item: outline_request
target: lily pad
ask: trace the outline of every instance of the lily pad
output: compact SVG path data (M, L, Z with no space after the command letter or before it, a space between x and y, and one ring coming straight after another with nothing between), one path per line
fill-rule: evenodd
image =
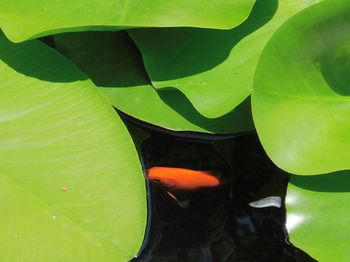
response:
M103 1L95 0L90 0L86 1L78 0L71 1L53 0L37 1L15 0L2 0L0 3L0 26L11 40L17 42L40 36L65 32L97 30L119 30L120 28L141 27L174 27L176 26L214 28L227 29L235 27L244 21L250 13L255 0L213 0L189 1L183 0L179 1L171 0L164 1L156 0L128 1L130 0L107 0Z
M151 85L140 55L134 44L125 32L121 31L117 32L96 32L74 33L63 34L54 36L55 41L57 48L80 67L92 80L103 93L113 106L126 113L134 117L152 124L176 131L193 131L209 133L217 133L222 134L243 132L254 129L251 116L250 103L248 99L237 108L223 117L212 119L204 117L197 111L183 94L176 89L172 88L164 90L155 90Z
M319 1L291 0L257 0L247 20L236 28L229 30L196 29L190 28L146 28L127 30L142 53L147 71L154 87L158 89L165 89L169 87L174 87L181 91L189 100L201 115L210 118L216 118L228 113L236 107L250 95L253 87L253 80L258 60L265 45L274 32L289 18L294 14Z
M261 57L257 70L253 94L253 110L254 120L258 133L263 145L271 159L281 168L291 173L298 174L321 174L350 168L350 99L349 94L350 66L350 6L348 1L336 0L338 1L326 1L313 6L297 15L283 25L271 39Z
M0 33L0 70L1 74L0 93L0 208L0 233L1 237L0 250L2 261L58 261L125 261L135 256L143 240L146 220L145 186L140 163L134 146L126 128L108 103L94 86L91 81L63 56L36 40L20 44L12 44Z
M348 248L350 244L350 221L348 208L350 204L350 171L342 171L336 173L314 176L292 176L288 189L286 198L287 216L287 226L289 233L291 242L306 252L318 261L330 261L345 262L349 260L349 252Z

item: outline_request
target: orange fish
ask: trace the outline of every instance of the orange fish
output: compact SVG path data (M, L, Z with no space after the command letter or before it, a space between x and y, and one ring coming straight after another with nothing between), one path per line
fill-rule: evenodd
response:
M148 169L146 175L149 181L162 184L161 185L165 188L170 191L190 191L205 188L215 187L220 185L220 180L215 176L215 172L205 171L200 171L182 168L164 167L153 167Z

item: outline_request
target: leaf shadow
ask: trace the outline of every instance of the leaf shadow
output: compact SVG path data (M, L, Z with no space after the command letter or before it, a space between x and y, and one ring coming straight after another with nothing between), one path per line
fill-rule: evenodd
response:
M327 83L330 88L335 92L340 95L346 96L350 96L350 89L348 84L350 80L350 60L348 56L338 57L334 58L330 58L328 54L323 56L321 64L321 72L323 77Z
M346 170L344 171L339 171L326 174L309 176L305 176L293 175L291 178L290 183L301 188L314 191L321 192L350 192L350 170Z
M157 68L158 73L151 79L155 81L162 81L181 78L207 71L224 62L228 57L232 49L243 39L262 27L272 19L278 8L278 0L257 0L248 18L241 24L233 29L227 30L192 28L159 28L133 29L127 30L134 40L136 40L135 36L140 35L147 40L141 44L146 44L145 50L156 53L165 52L164 59L160 59L156 61L159 65ZM153 49L153 45L147 43L149 38L153 38L155 35L157 43L161 43L161 48L168 47L165 49ZM152 56L146 55L149 63L153 63ZM172 62L165 58L170 54ZM191 52L183 52L184 49ZM168 48L170 46L175 48Z
M247 98L235 108L233 110L222 116L217 118L208 118L199 113L190 101L182 92L175 88L165 88L167 89L157 90L157 92L162 101L182 116L188 121L209 131L219 133L226 133L233 129L228 123L235 123L239 125L244 129L249 130L254 130L254 126L251 111L251 102L250 97ZM238 118L243 121L241 123L237 123Z
M140 85L153 90L160 101L164 103L178 113L188 121L209 131L209 132L226 133L232 132L232 127L231 123L239 125L244 131L249 130L254 130L254 126L251 114L250 98L248 98L232 111L218 118L213 119L207 118L198 112L191 102L182 92L175 88L170 87L162 90L157 90L152 87L143 62L141 54L127 34L123 31L117 32L97 32L71 33L59 36L65 41L60 43L56 37L56 44L58 43L58 50L77 65L97 86L111 89L126 88L132 88ZM65 49L65 44L69 44L71 50ZM148 99L145 97L140 97L140 99ZM96 50L93 54L92 55L92 50Z
M89 79L77 70L74 70L75 66L54 50L38 40L33 40L21 43L13 43L8 40L4 34L0 30L0 60L7 65L20 74L24 75L45 81L64 83Z
M101 32L83 32L67 33L54 36L55 45L58 51L76 64L98 87L114 88L123 87L121 88L143 85L148 85L150 81L144 67L141 54L133 42L129 37L125 31L118 31L114 32L106 31Z

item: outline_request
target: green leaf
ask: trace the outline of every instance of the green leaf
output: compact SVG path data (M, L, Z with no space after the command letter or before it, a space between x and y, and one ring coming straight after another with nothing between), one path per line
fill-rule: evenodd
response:
M120 31L115 33L107 32L97 32L75 33L56 35L54 37L57 48L73 61L89 76L105 95L113 106L126 113L143 121L169 129L180 131L194 131L212 133L233 133L246 131L254 129L251 118L250 101L248 100L235 110L222 117L215 119L210 119L200 115L183 94L176 89L156 90L151 86L141 58L139 52L125 32Z
M243 22L248 16L251 10L255 0L216 0L184 1L167 0L166 2L158 0L144 0L140 1L120 0L107 0L103 1L95 0L90 0L86 1L78 0L71 1L53 0L30 1L20 0L2 0L0 3L0 26L11 40L18 42L30 38L51 34L64 32L98 30L119 30L120 28L141 27L173 27L178 26L228 29L236 26Z
M350 79L350 15L350 5L348 1L337 0L324 2L309 8L291 19L274 35L264 51L258 66L255 81L253 96L253 111L254 119L259 136L268 154L277 165L288 172L298 174L320 174L350 168L350 118L349 111L350 107L349 90L348 84Z
M231 30L192 29L188 28L154 29L135 29L127 31L140 49L144 59L146 68L154 86L159 89L173 87L178 89L185 94L199 113L209 118L215 118L228 113L251 94L255 70L261 53L269 38L283 22L296 13L317 1L291 0L257 0L251 13L247 20L239 26Z
M287 216L287 226L289 233L291 242L306 252L318 261L329 261L346 262L349 260L350 230L350 224L348 208L350 204L350 171L336 172L338 173L314 176L292 176L288 189L286 198Z
M145 186L141 168L134 145L124 125L107 102L89 80L73 65L55 51L36 40L20 44L11 44L1 33L0 38L0 160L0 233L1 237L0 252L2 261L24 261L28 262L53 261L126 261L136 254L143 239L146 220Z

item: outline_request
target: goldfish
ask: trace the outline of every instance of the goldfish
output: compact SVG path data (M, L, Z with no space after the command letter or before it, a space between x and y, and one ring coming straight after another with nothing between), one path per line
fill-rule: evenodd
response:
M153 167L148 169L146 175L149 181L162 184L161 185L165 188L172 191L189 191L196 190L202 188L206 188L219 186L220 182L219 178L215 176L215 172L211 171L200 171L182 168L164 167Z
M150 182L160 184L165 190L169 197L176 201L179 206L186 209L189 205L189 200L179 200L179 192L185 192L192 191L204 188L216 187L220 185L220 181L218 177L214 175L218 172L208 171L201 171L188 169L184 168L164 167L153 167L148 169L146 173L146 177Z

